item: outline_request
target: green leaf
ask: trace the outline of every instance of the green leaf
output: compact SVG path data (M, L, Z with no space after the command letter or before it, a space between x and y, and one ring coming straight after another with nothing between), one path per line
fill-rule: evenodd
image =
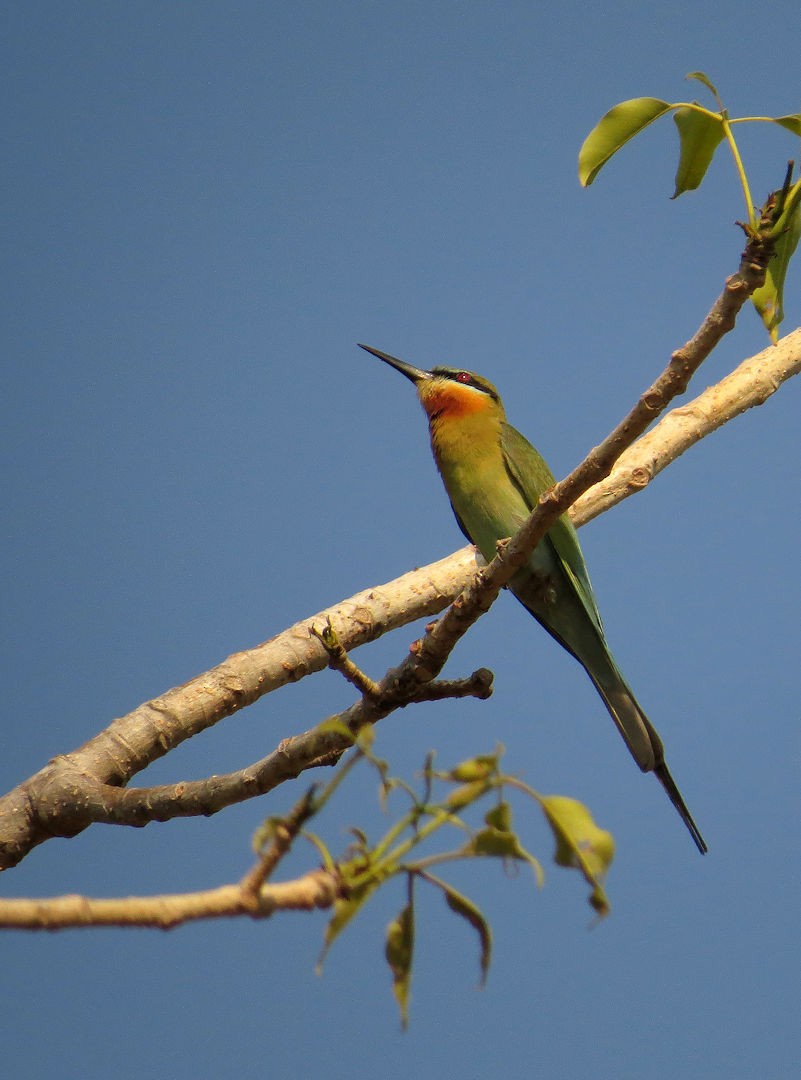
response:
M515 833L501 830L491 827L487 827L476 834L464 850L464 854L469 856L492 857L504 859L512 859L529 864L533 870L538 887L542 887L544 880L544 874L540 862L520 844L519 839Z
M410 995L411 973L414 944L414 916L413 903L410 901L395 920L389 923L386 934L385 955L393 976L393 992L399 1007L402 1025L405 1030L408 1025L408 1010Z
M360 888L351 890L350 895L335 902L333 914L327 925L324 940L324 945L316 966L318 973L321 971L323 963L334 941L355 916L367 900L378 887L381 882L373 878Z
M488 755L484 754L464 761L458 764L445 775L450 779L462 782L471 782L484 779L498 771L498 755Z
M596 825L589 810L581 803L571 798L560 796L541 796L541 805L556 840L554 859L557 865L578 869L592 888L589 903L602 916L608 913L609 905L602 888L601 882L614 858L614 841L611 833L601 829Z
M783 301L783 292L788 266L801 238L801 190L798 182L795 187L788 206L788 212L780 218L777 224L782 230L775 244L775 252L768 264L765 284L754 292L751 298L774 344L778 341L778 328L784 318Z
M511 829L512 818L510 805L506 802L502 801L485 814L486 827L475 834L464 850L465 855L511 859L528 863L533 869L538 886L542 887L544 876L540 862L522 846L517 835Z
M324 842L316 834L304 829L300 834L316 848L320 855L324 866L328 869L333 869L335 864L333 857Z
M517 836L513 832L503 831L492 827L488 827L476 833L468 846L469 853L477 855L506 858L525 859L525 854L519 843Z
M700 71L695 71L689 73L685 76L686 80L695 80L701 83L712 93L715 98L719 100L718 90L705 73Z
M464 784L450 792L444 801L444 807L449 811L461 811L483 796L489 789L489 782L485 780L479 780L470 783Z
M579 179L582 186L589 186L606 163L624 144L657 119L674 108L668 103L657 98L645 97L632 99L619 103L606 113L585 139L579 154Z
M674 120L678 129L680 141L680 158L675 179L675 190L672 198L676 198L684 192L698 188L706 173L717 148L724 137L724 130L721 118L689 107L683 107L675 111Z
M796 136L801 137L801 114L792 114L776 118L768 118L773 122L792 132Z
M491 930L487 921L480 909L466 897L441 880L430 877L428 878L442 889L446 902L451 910L464 919L475 929L480 939L481 953L480 957L481 985L485 983L491 959L492 941Z
M485 823L492 828L506 832L511 831L512 820L512 816L510 804L505 801L501 801L488 811L485 816Z

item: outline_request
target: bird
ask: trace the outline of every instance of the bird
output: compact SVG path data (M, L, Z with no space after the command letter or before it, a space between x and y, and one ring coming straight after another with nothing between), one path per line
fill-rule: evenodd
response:
M431 449L460 530L489 563L496 554L498 543L518 530L555 479L543 458L524 436L508 423L498 390L485 378L467 370L441 366L426 371L368 345L358 346L398 371L413 383L428 419ZM708 848L667 766L662 740L621 674L609 648L597 604L575 528L567 515L558 519L506 586L536 620L583 666L641 771L654 773L687 828L698 850L704 855Z

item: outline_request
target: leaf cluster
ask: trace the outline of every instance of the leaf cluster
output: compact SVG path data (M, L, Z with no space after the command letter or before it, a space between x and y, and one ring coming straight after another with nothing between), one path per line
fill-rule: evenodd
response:
M537 887L544 883L542 863L525 848L515 827L509 795L514 792L539 805L555 840L554 862L557 866L579 870L590 887L589 902L598 917L606 916L610 907L602 884L614 856L613 836L596 825L587 807L565 796L541 795L518 778L505 773L501 767L502 749L473 757L444 772L434 768L434 754L427 755L417 786L390 775L388 764L372 752L374 730L365 728L355 739L355 752L344 762L334 780L317 799L316 809L321 809L348 771L364 760L378 772L381 804L386 808L390 798L399 792L407 804L381 838L372 843L361 829L351 829L352 843L343 857L337 861L319 837L303 830L321 853L325 868L335 871L342 886L326 929L320 966L335 941L381 887L398 878L405 882L405 904L386 929L385 952L403 1025L407 1024L415 947L416 891L419 882L439 892L450 911L469 924L478 937L481 983L486 979L491 959L492 933L487 917L472 900L439 875L442 867L455 862L492 859L507 868L514 864L530 866ZM490 801L477 824L470 824L479 803Z
M801 237L801 179L792 182L793 162L789 166L783 186L771 194L765 206L771 206L771 218L767 221L756 211L741 153L734 135L734 125L761 122L774 124L801 138L801 115L730 117L715 86L705 73L696 70L686 77L700 82L716 100L717 110L710 109L697 102L669 102L653 97L639 97L618 103L605 114L585 139L579 154L579 181L589 187L607 162L628 142L661 117L672 112L679 139L679 158L676 171L673 199L700 186L719 146L725 141L730 150L743 193L747 218L746 231L750 236L760 229L774 241L775 249L768 267L765 284L753 294L752 301L775 344L783 317L783 292L788 265Z

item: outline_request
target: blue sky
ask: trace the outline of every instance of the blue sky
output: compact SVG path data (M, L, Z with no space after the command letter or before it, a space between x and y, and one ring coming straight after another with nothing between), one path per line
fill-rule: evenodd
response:
M801 109L796 67L776 59L799 51L798 5L779 2L763 18L742 2L716 4L351 3L25 4L6 12L3 65L7 265L2 299L6 365L0 434L4 464L4 790L136 705L330 603L446 554L462 544L429 456L423 418L408 384L354 347L362 340L423 366L452 362L484 374L500 387L512 419L564 474L602 437L696 326L740 256L743 209L731 165L721 154L702 190L670 203L675 155L672 123L654 126L583 192L575 176L579 144L613 102L645 94L675 100L701 95L682 76L701 67L716 81L733 115ZM582 671L506 596L455 651L449 675L489 665L497 677L493 699L407 710L380 726L378 751L410 775L433 747L444 764L503 742L509 767L540 789L581 797L617 838L618 856L607 883L613 915L593 931L579 878L551 868L543 892L490 866L454 874L495 926L495 964L481 993L474 937L433 896L422 903L410 1032L401 1034L383 957L383 929L402 903L400 892L377 898L315 976L323 915L191 927L166 935L136 931L4 936L2 1033L8 1072L21 1080L50 1076L297 1076L635 1078L784 1076L797 1061L799 653L797 386L788 385L770 402L701 444L646 491L582 530L582 541L616 657L666 740L670 764L712 851L701 860L654 781L638 775ZM5 895L154 893L212 886L238 877L249 864L250 836L264 816L288 808L296 788L205 820L131 831L103 828L43 846L1 881ZM242 766L352 699L349 687L329 671L229 719L146 772L143 783L199 777ZM776 186L798 145L773 128L742 135L757 198ZM354 822L379 831L374 779L365 775L345 791L325 827L335 846ZM698 391L766 343L751 311L697 378ZM374 676L403 656L414 631L400 631L356 656ZM529 846L548 861L552 842L535 816L523 829ZM788 286L786 329L801 322L796 271ZM286 872L313 865L313 851L298 850Z

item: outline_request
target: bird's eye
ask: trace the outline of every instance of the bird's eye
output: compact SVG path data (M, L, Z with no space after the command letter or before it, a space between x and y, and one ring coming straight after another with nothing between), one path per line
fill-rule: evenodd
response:
M461 371L456 376L456 381L461 383L468 384L472 382L472 377L469 372Z

